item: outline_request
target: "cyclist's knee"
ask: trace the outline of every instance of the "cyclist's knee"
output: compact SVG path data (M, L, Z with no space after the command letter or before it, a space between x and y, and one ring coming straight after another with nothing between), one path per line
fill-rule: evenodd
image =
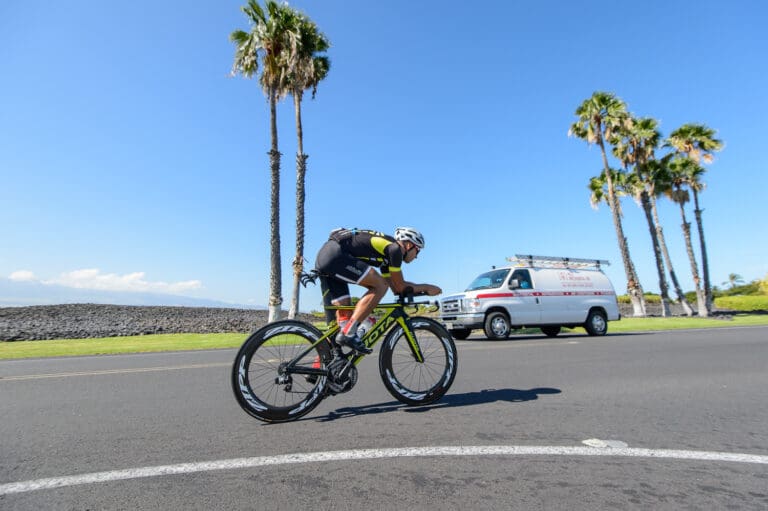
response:
M382 285L377 287L374 291L378 300L380 300L384 297L387 292L389 288L385 280Z

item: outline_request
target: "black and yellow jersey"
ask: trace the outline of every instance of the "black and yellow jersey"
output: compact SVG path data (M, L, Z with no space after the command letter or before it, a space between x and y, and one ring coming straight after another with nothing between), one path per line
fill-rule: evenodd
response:
M335 229L328 238L339 243L343 251L365 262L369 265L378 268L384 277L389 277L392 272L400 272L403 259L403 254L400 246L392 236L376 231L357 228L353 229Z

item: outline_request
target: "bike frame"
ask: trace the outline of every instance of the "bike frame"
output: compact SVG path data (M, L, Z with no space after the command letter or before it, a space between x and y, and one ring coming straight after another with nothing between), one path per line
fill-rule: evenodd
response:
M372 348L396 324L402 327L412 353L416 361L423 363L424 359L419 345L410 324L410 316L406 313L405 308L427 303L419 303L415 302L405 303L394 302L396 303L385 303L377 305L374 311L384 311L383 315L370 330L361 338L367 347ZM334 320L326 332L314 343L287 363L285 367L285 373L328 376L328 370L295 365L323 341L332 345L331 341L340 329L338 324ZM353 351L344 355L348 358L352 354L351 363L356 365L366 356ZM326 310L354 310L355 306L327 306Z

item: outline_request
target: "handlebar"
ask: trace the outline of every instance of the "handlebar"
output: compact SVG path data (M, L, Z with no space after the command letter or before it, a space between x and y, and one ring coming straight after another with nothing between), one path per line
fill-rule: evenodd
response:
M407 305L411 306L422 305L427 305L436 309L434 310L439 310L439 300L432 300L416 302L414 301L414 297L421 296L427 296L427 292L415 292L411 286L407 286L401 293L395 296L398 296L397 303L401 305Z
M426 294L421 292L416 294L411 286L407 286L401 293L395 295L398 297L397 302L402 305L410 304L414 304L414 296L422 296Z

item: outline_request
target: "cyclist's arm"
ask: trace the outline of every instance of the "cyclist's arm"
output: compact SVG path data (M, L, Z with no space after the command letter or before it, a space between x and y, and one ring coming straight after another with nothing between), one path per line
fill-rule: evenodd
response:
M413 288L414 294L426 294L432 296L434 296L442 293L442 289L437 286L429 284L417 284L404 280L402 273L399 269L391 269L389 275L384 275L384 277L387 281L391 290L396 294L399 294L408 287Z

